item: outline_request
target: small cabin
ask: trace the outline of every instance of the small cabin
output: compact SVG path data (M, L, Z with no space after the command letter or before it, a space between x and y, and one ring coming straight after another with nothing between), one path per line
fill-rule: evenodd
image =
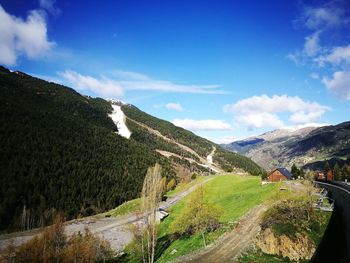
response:
M284 180L291 180L292 178L292 174L285 168L278 168L269 173L268 177L267 175L267 180L270 182L276 182Z

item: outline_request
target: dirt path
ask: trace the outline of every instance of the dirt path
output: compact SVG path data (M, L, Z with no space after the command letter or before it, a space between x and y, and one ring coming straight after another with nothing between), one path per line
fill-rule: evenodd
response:
M215 244L199 252L195 252L189 255L181 257L174 261L175 262L207 263L214 263L237 262L237 257L252 244L254 237L259 233L260 229L259 221L262 213L267 210L267 205L259 205L254 208L247 213L239 222L236 228L230 232L224 235L217 240Z
M127 244L133 239L133 235L129 228L131 224L140 220L135 214L127 214L129 215L111 218L105 218L99 219L95 217L90 217L77 220L72 220L65 223L65 232L68 236L79 232L83 233L86 228L95 234L106 239L111 243L111 247L116 251L122 251ZM12 233L10 234L0 235L0 251L6 248L11 243L16 246L18 246L26 242L42 231L39 229L34 229L34 230ZM194 191L197 187L204 184L213 179L214 178L209 178L174 196L161 204L160 208L167 209L174 205L190 193Z

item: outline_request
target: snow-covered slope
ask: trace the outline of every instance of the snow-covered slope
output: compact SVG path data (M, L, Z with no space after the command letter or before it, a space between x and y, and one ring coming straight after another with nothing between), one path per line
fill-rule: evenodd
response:
M118 134L128 139L130 138L131 134L131 133L127 126L126 125L125 120L125 116L121 108L121 106L116 105L112 105L113 109L113 111L109 116L117 126L118 130Z

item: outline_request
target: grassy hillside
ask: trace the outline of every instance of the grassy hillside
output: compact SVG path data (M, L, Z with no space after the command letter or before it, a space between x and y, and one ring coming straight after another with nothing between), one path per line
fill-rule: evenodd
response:
M126 139L114 133L117 129L115 125L107 115L112 109L109 103L101 99L94 99L82 96L70 88L48 82L20 73L12 73L1 67L0 72L0 180L0 229L31 227L49 223L57 211L63 211L68 219L79 215L87 215L113 208L122 203L138 196L146 170L157 161L161 163L165 169L164 175L175 176L167 160L145 145Z
M223 176L217 177L205 185L206 195L209 202L222 209L223 212L220 217L221 227L215 231L207 234L208 243L212 242L225 232L233 227L233 222L237 220L253 207L266 201L276 196L279 192L278 185L269 185L261 186L259 178L251 176L244 177L233 175L227 175ZM200 234L195 234L172 241L167 247L163 247L164 250L157 262L167 262L172 260L175 258L201 248L203 247L203 242ZM176 205L171 209L170 214L161 224L159 240L163 242L168 238L169 231L169 227L174 220L178 217L190 196L189 196ZM177 250L176 254L170 253L175 249Z

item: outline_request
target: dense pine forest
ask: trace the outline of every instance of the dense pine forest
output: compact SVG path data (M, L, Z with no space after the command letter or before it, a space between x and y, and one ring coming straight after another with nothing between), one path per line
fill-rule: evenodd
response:
M204 158L216 147L217 150L213 160L226 171L231 171L236 168L242 169L255 175L261 174L263 170L248 158L222 149L217 145L169 122L154 117L129 104L121 106L127 118L125 123L132 132L130 140L118 135L116 126L108 115L113 109L110 102L103 99L84 96L67 87L35 78L21 72L11 72L5 68L0 67L0 185L0 230L8 231L26 229L49 224L57 213L63 213L67 219L94 214L113 208L126 201L138 197L147 168L158 162L163 166L163 175L169 179L176 178L176 171L180 166L192 173L204 173L208 170L194 162L189 162L185 157L199 162L199 156L184 149L176 143L187 146ZM156 150L168 151L177 155L167 158L159 154ZM152 128L169 139L156 135L147 129Z
M0 73L0 184L0 229L10 229L29 228L49 223L57 212L64 212L68 220L79 215L85 216L114 207L137 196L141 189L142 182L147 169L157 161L161 163L164 169L164 175L171 177L175 176L167 160L149 148L132 140L128 140L116 134L117 128L107 114L112 110L110 103L104 100L85 97L66 87L34 78L19 72L13 73L2 67Z

